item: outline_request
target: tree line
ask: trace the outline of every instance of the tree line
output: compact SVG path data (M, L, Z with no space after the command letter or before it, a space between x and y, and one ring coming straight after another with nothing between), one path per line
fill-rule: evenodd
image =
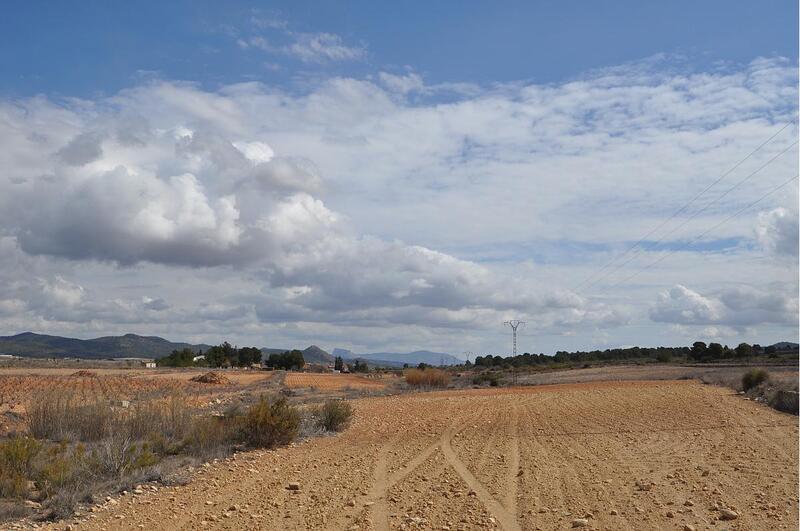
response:
M635 347L573 352L559 351L553 356L527 353L515 356L477 356L473 364L478 367L509 366L523 366L574 363L601 362L625 360L652 360L660 362L669 362L675 357L697 362L709 362L730 359L742 359L757 356L770 356L778 354L774 346L763 347L757 344L742 343L733 348L717 343L706 343L698 341L690 347Z
M261 362L261 350L256 347L246 347L238 348L225 342L220 345L211 347L205 353L201 350L196 352L188 348L173 350L171 354L155 360L158 366L175 367L208 366L217 368L234 366L239 367L247 367Z

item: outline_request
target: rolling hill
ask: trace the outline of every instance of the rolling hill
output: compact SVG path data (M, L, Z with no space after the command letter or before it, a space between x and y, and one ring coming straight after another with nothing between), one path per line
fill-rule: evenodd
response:
M195 345L182 342L172 342L156 336L141 336L134 334L128 334L121 336L109 336L86 340L26 332L11 336L0 336L0 353L28 357L44 358L57 357L76 357L90 359L113 358L155 358L165 356L176 349L190 348L194 350L207 350L211 345L199 344Z

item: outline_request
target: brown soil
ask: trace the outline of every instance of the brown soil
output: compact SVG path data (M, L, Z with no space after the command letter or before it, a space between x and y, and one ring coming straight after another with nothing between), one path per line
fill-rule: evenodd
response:
M313 387L320 390L338 390L347 388L360 389L381 389L386 386L386 382L378 378L370 378L349 374L335 374L303 373L287 372L284 382L288 388L300 388Z
M72 376L79 377L97 377L97 373L93 371L89 370L79 370L73 373L72 372Z
M189 485L124 496L93 508L90 518L81 518L79 529L414 529L570 529L575 518L588 518L588 529L683 529L686 524L698 529L798 529L798 419L746 400L725 389L692 382L661 381L541 386L533 388L471 390L370 398L354 401L356 416L352 427L336 437L322 437L279 450L248 452L198 469ZM727 509L738 513L735 520L721 520ZM299 490L288 490L289 482L300 482Z
M211 384L228 385L232 382L227 377L220 373L213 371L211 371L204 374L191 378L190 380L195 382Z

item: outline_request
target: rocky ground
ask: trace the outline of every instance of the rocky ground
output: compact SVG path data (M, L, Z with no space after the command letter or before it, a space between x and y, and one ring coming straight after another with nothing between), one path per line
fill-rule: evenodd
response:
M51 525L56 529L472 529L658 529L798 529L798 419L744 399L723 388L687 381L613 382L413 394L356 400L355 423L341 435L317 438L280 450L249 452L199 468L188 485L173 487L143 487L96 505L73 520Z

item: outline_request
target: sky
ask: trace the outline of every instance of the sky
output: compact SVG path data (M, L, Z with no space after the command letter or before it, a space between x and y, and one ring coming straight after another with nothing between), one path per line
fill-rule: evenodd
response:
M505 320L520 319L519 351L549 353L625 346L685 345L697 341L770 343L798 338L797 4L792 2L236 2L86 2L6 2L0 30L0 335L30 331L87 338L128 332L184 341L282 347L317 345L363 352L427 349L451 353L508 354L512 344Z

